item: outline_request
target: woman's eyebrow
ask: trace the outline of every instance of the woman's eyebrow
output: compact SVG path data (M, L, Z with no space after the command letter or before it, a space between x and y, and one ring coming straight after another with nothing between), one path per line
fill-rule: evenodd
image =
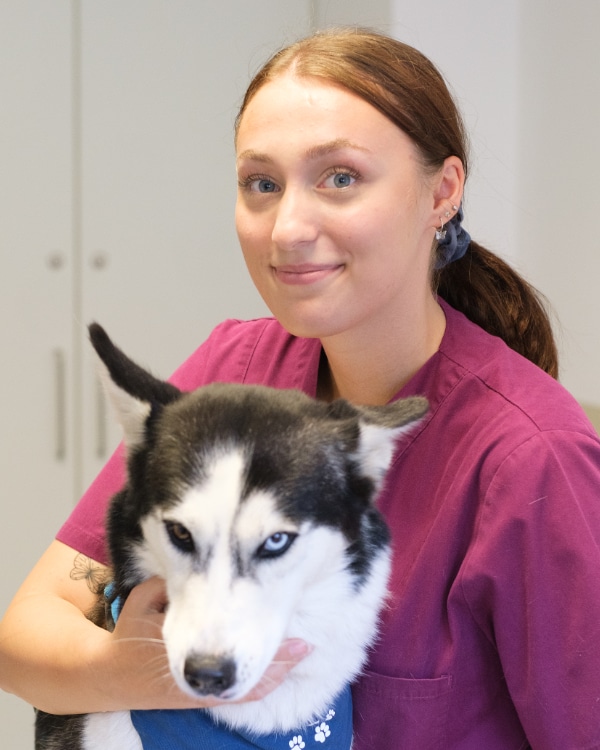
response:
M311 147L305 152L306 157L310 159L316 159L336 151L344 149L359 150L367 153L370 150L344 138L339 138L328 142Z
M310 160L314 160L320 158L336 151L348 148L349 149L358 150L369 154L369 149L359 145L345 138L340 138L313 146L312 146L305 151L305 157ZM256 161L266 163L273 163L275 160L268 154L259 152L252 149L248 149L240 153L237 158L238 161L245 160Z
M237 155L236 161L247 160L262 162L267 163L273 163L274 160L268 155L254 150L253 149L249 149L244 151Z

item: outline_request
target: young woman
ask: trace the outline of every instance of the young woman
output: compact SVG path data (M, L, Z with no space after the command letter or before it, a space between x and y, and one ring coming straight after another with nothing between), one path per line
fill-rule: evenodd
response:
M467 156L461 119L438 71L418 51L384 36L355 29L316 34L277 53L252 80L236 124L238 191L236 226L249 273L275 318L222 324L172 378L178 386L189 389L216 380L299 388L324 400L342 397L361 404L380 404L406 395L425 394L432 406L427 418L398 455L379 503L392 529L395 550L390 599L379 640L363 676L353 688L355 749L554 750L600 748L600 441L578 406L558 383L556 353L548 319L534 291L501 260L469 238L461 224ZM102 519L107 500L123 481L121 454L117 454L92 486L16 596L0 628L1 686L52 712L68 712L192 706L164 677L165 659L159 642L140 644L159 633L164 596L160 581L145 582L128 599L113 635L95 629L82 615L93 599L85 580L107 565ZM254 696L274 685L310 645L289 641Z

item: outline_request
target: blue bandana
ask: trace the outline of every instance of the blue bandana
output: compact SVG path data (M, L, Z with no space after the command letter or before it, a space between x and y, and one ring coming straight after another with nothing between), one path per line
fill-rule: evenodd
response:
M144 750L314 750L319 747L328 750L349 750L352 743L352 705L349 685L337 698L325 716L306 726L289 732L260 735L247 731L230 729L215 720L206 710L167 710L131 711L132 722L141 739Z
M462 226L462 221L464 217L462 206L460 206L456 214L448 223L444 225L445 235L442 239L437 240L438 244L437 261L435 267L437 271L452 262L458 260L464 256L471 241L470 235Z

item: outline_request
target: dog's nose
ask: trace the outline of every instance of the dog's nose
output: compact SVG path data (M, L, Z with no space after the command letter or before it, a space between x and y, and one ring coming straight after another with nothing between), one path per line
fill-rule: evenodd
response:
M202 695L210 695L219 696L235 683L236 671L235 663L231 658L211 655L197 654L192 654L186 660L184 667L184 676L187 682L193 690Z

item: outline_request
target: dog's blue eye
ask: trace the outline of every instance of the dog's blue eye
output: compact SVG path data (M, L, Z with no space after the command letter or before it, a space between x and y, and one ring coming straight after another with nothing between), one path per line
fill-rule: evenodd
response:
M277 557L285 553L290 547L296 538L296 534L285 532L277 532L266 539L258 549L256 554L260 558L264 559Z
M181 551L188 553L194 552L195 547L192 535L185 526L177 522L169 521L165 521L165 527L173 545Z

